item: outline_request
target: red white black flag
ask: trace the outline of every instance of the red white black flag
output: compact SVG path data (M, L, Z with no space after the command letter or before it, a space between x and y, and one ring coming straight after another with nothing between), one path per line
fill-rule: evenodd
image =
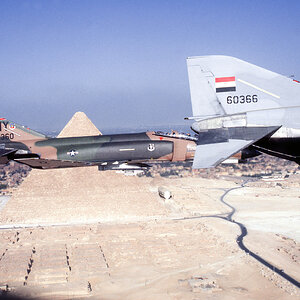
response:
M225 77L215 78L215 84L216 92L227 92L236 91L236 83L235 76L231 77Z

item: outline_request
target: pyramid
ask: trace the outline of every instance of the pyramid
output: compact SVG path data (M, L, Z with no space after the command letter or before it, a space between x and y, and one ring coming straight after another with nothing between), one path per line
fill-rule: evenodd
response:
M118 174L114 171L98 171L98 167L85 167L64 169L42 170L33 169L9 200L4 208L0 212L0 224L26 224L73 223L117 221L128 221L146 217L157 218L166 214L166 208L157 200L158 196L151 185L152 178L143 178ZM76 112L59 135L61 137L91 135L96 135L101 133L83 112Z
M76 112L70 120L59 134L58 137L68 137L81 136L85 136L102 135L102 134L86 115L84 112Z

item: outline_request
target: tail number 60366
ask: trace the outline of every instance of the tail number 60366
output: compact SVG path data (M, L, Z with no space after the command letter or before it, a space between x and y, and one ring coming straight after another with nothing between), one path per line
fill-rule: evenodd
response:
M238 96L228 96L227 99L227 104L236 104L253 103L257 103L258 101L258 96L256 95L242 95Z

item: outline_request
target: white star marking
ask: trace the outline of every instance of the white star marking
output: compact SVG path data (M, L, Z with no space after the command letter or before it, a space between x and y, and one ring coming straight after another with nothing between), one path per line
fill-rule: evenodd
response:
M66 153L71 156L72 157L73 157L79 153L75 150L72 150Z

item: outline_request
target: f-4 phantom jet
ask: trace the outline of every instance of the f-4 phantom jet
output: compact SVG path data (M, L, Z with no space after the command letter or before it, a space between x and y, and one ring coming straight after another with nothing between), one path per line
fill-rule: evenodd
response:
M214 167L239 151L245 151L250 154L265 153L300 163L300 86L299 82L233 57L223 56L204 56L200 57L189 57L187 61L193 116L189 118L194 120L192 128L198 135L195 157L193 163L193 168L205 168Z
M27 165L33 168L46 169L91 166L98 166L98 170L132 170L143 169L149 167L145 162L152 162L157 160L174 161L182 161L192 159L196 146L194 137L174 132L170 134L166 134L161 132L148 132L127 134L105 135L79 137L57 138L50 138L26 127L19 125L4 118L0 118L0 165L4 165L11 160Z

